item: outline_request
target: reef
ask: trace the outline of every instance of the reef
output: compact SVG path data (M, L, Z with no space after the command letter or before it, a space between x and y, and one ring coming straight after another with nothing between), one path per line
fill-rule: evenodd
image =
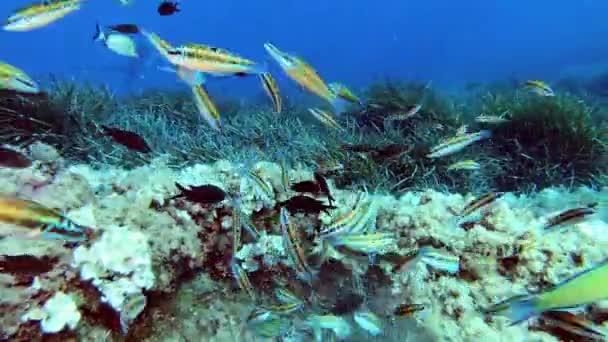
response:
M367 256L335 248L320 259L315 230L354 206L363 189L340 189L331 177L327 177L337 209L318 215L294 214L291 219L301 233L309 264L317 271L309 284L298 277L281 241L277 203L294 194L283 187L280 164L258 160L248 166L273 189L269 197L260 196L251 183L243 182L243 165L224 160L175 168L163 157L154 158L149 164L130 169L68 163L49 146L39 147L48 157L36 158L33 152L23 151L35 161L29 168L0 170L0 178L6 180L2 195L29 199L59 210L76 222L96 229L88 242L70 244L57 240L30 240L11 235L0 240L3 270L0 274L0 329L5 340L30 341L45 338L89 340L169 340L252 341L259 331L247 325L247 318L256 306L270 301L273 291L284 285L306 302L301 310L290 315L290 325L281 330L286 338L311 340L313 335L306 318L309 314L340 316L349 327L349 340L416 341L436 340L483 341L525 340L558 341L560 337L519 324L512 326L506 318L483 314L485 307L514 295L546 289L608 257L603 209L597 216L566 229L547 232L532 228L543 225L547 217L568 207L604 200L608 189L572 188L548 188L532 194L505 193L477 223L459 225L454 217L475 194L458 194L434 190L410 191L396 195L373 189L368 196L378 210L372 218L376 231L393 234L396 244L388 251L379 253L372 264ZM424 263L407 263L410 253L428 245L459 260L457 272L447 272ZM176 196L180 191L176 184L189 185L211 184L227 192L225 201L201 205ZM257 240L244 232L241 247L233 256L232 221L236 195L240 194L240 209L261 234ZM374 338L353 322L353 314L365 307L382 319L382 332ZM238 286L230 267L234 255L250 278L256 300ZM408 303L425 305L425 314L399 318L392 314L398 305ZM312 179L312 170L300 165L293 165L287 170L291 183ZM592 308L598 324L605 315L600 304ZM21 256L19 267L10 267ZM334 333L347 333L336 328Z

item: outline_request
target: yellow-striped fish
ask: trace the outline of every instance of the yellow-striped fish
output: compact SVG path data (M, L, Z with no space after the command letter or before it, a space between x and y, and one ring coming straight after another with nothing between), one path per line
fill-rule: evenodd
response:
M289 77L305 89L330 103L337 113L343 112L344 101L336 95L322 79L313 67L301 59L286 53L280 50L270 43L266 43L264 46L266 50L270 55L279 65Z
M602 300L608 299L608 262L604 261L598 265L573 276L547 291L540 294L531 296L526 299L510 302L502 312L508 316L515 324L546 311L577 307L583 305L593 303Z
M62 18L73 11L80 9L83 0L57 0L55 1L41 1L23 8L16 10L14 14L9 17L3 26L4 31L15 31L19 32L28 31L45 26Z
M309 108L309 112L318 120L324 125L329 128L336 129L342 131L344 130L336 120L334 119L332 114L326 111L322 110L318 108Z
M336 82L332 82L327 86L339 97L351 103L358 105L363 105L361 99L357 96L347 87L344 84Z
M460 151L466 147L474 143L491 137L491 132L487 130L482 130L482 131L460 135L448 139L433 147L430 152L427 156L429 158L437 158L446 156Z
M231 266L233 275L239 286L241 290L245 291L252 300L255 301L257 300L257 295L251 283L247 273L237 262L233 260Z
M152 32L149 32L141 28L141 32L148 40L157 50L162 56L168 60L169 60L169 56L168 51L174 48L173 47L169 42L168 42L162 39L156 34Z
M266 93L271 100L272 101L275 113L281 113L282 109L282 100L276 80L272 76L269 72L264 72L259 74L260 79L263 87Z
M431 247L425 246L420 249L418 253L417 259L431 267L439 270L447 272L451 274L455 274L459 272L460 260L458 256L454 256L439 250L435 249Z
M285 207L281 207L280 212L280 224L283 240L284 248L290 260L294 266L299 277L309 282L310 283L312 281L313 273L308 265L306 256L299 237L297 229L293 223L289 219L289 213Z
M11 90L19 92L28 93L38 93L40 90L36 82L31 78L27 74L21 70L11 65L4 63L0 62L0 89L4 89Z
M217 107L210 97L203 85L195 85L192 89L195 105L199 113L208 124L214 129L219 131L221 126L220 113Z
M242 223L241 219L242 215L241 208L241 200L242 199L238 198L233 201L232 213L232 217L233 249L233 255L236 255L241 246L242 228Z
M196 70L217 76L224 76L228 75L241 76L245 76L251 74L258 74L264 71L254 61L241 57L226 50L201 44L190 43L185 45L165 49L168 61L173 64L182 66L192 70Z
M362 233L366 230L367 226L373 224L373 228L375 228L375 219L377 212L376 204L370 199L367 192L363 191L358 194L357 198L352 210L347 212L320 230L320 237L323 239L345 234Z
M331 240L331 244L335 246L343 246L351 250L368 254L383 253L393 247L396 247L397 240L394 234L383 232L379 232L375 233L351 234L345 234L336 236Z
M482 210L486 210L488 208L493 204L504 194L500 192L488 192L474 199L465 205L460 214L460 218L464 218L469 216L475 212Z
M51 239L58 239L68 241L82 241L87 239L87 228L77 224L61 214L57 211L46 207L38 203L32 201L9 197L0 197L0 235L25 234L27 238L39 237Z
M542 81L538 80L529 80L525 82L525 87L531 91L532 92L540 96L548 97L552 97L556 95L555 94L551 87L546 83Z
M479 170L481 165L477 162L473 160L465 160L463 161L456 162L448 166L447 170L450 171L464 170L468 171Z

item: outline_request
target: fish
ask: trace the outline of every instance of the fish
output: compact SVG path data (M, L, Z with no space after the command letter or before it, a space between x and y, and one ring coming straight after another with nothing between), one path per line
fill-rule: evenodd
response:
M233 260L231 264L232 271L233 275L237 282L239 286L254 302L257 301L257 296L256 292L251 283L246 270L243 269L237 262Z
M81 0L56 0L54 1L43 1L15 10L13 14L8 18L3 26L4 31L22 32L29 31L46 26L64 17L68 14L80 9L82 2Z
M0 167L12 168L17 169L21 169L29 167L32 165L32 161L23 154L15 150L5 147L0 146Z
M491 115L481 114L475 118L475 122L479 123L494 124L500 124L508 122L510 120L503 115L498 116L496 115Z
M311 284L314 274L307 262L307 258L301 243L296 226L290 221L288 210L283 206L280 210L280 226L283 240L283 244L285 251L294 267L298 276Z
M304 301L299 298L292 292L283 286L278 286L274 291L274 295L277 301L284 304L289 303L304 303L302 302Z
M329 204L329 205L333 205L332 204L335 200L331 194L331 192L329 188L329 186L325 178L319 172L315 172L314 171L313 176L320 190L323 194L327 196Z
M358 97L347 87L344 84L336 82L334 82L329 84L328 83L328 87L339 97L351 103L358 105L363 106L363 103L359 97Z
M334 119L332 114L326 111L322 110L318 108L308 108L309 112L318 120L324 125L329 128L336 129L342 131L344 130L336 120Z
M281 181L283 188L283 189L286 193L290 187L289 166L288 168L287 161L287 157L283 156L280 160L279 162L281 170Z
M260 176L259 171L255 170L251 167L244 166L241 177L240 190L239 188L240 193L245 193L245 184L251 184L254 190L256 198L260 199L265 202L270 202L274 197L274 190L271 184Z
M547 97L553 97L556 95L555 94L552 88L546 83L542 81L538 80L529 80L524 83L525 87L532 92L540 96Z
M123 6L127 6L133 4L135 0L116 0Z
M406 120L412 117L418 113L422 108L422 104L417 104L410 107L411 108L406 108L405 112L400 112L391 114L388 118L388 119L393 120Z
M232 223L233 245L233 255L236 255L241 246L242 229L243 225L241 220L242 216L241 205L241 200L242 199L238 198L234 200L231 217L232 219Z
M52 270L59 260L59 257L39 256L41 257L25 254L23 255L0 255L0 273L8 273L16 275L22 274L35 275L46 273Z
M178 7L179 3L176 1L164 1L158 6L157 10L158 14L162 16L167 16L172 15L177 12L180 12L180 9Z
M583 316L574 314L567 311L547 311L540 316L540 320L546 325L560 328L575 335L587 338L593 340L606 341L608 337L608 332L604 329L598 326L593 322L584 318Z
M400 317L412 317L416 312L420 312L424 310L425 310L425 305L419 304L406 303L398 306L397 306L393 312L394 315Z
M134 24L115 24L117 25L113 25L107 26L110 30L126 34L136 34L140 32L140 30L138 26Z
M149 32L144 29L140 29L141 33L158 52L169 62L173 65L177 65L172 62L169 53L170 50L174 49L172 45L168 42L162 39L156 34L152 32Z
M375 229L375 224L377 212L377 207L376 202L369 198L368 192L360 192L358 195L353 209L347 212L329 224L321 228L320 233L320 237L323 239L329 238L345 234L359 234L363 233L367 230L371 231ZM371 229L367 228L371 225Z
M120 313L120 324L123 335L127 335L130 323L134 321L144 309L147 303L145 295L138 293L126 298L121 308Z
M276 81L269 72L263 72L259 74L259 76L261 82L264 90L268 96L271 100L273 105L274 111L277 114L282 112L282 100L278 86Z
M12 197L0 196L0 222L14 227L6 226L0 227L0 235L7 236L5 235L24 234L28 238L32 238L41 237L45 239L55 239L73 242L83 241L88 239L88 234L89 228L78 224L74 222L57 211L46 207L36 202Z
M597 265L574 275L548 290L521 300L514 301L510 301L503 310L497 313L506 315L511 320L513 325L538 315L546 311L557 310L576 307L596 302L601 300L608 299L608 261L605 260Z
M547 219L544 229L547 230L559 226L567 224L574 224L582 221L588 217L596 213L595 207L598 203L593 203L588 206L584 207L569 209Z
M131 150L143 153L151 152L151 149L147 143L142 137L137 134L133 132L116 128L112 128L107 126L101 125L102 131L103 134L111 138L117 143L122 145L126 147Z
M180 190L180 193L170 198L170 200L180 198L184 198L191 202L197 203L205 205L216 204L223 201L226 197L226 193L220 188L214 185L209 184L197 186L191 186L187 189L178 183L175 183L176 187Z
M301 310L304 306L304 301L299 301L301 302L292 302L276 304L270 305L268 309L273 313L278 315L281 316L289 315L297 311Z
M21 70L13 66L6 63L0 62L0 89L4 89L24 93L30 93L34 94L41 93L38 84L29 76Z
M239 56L227 50L219 48L201 44L190 43L182 46L172 47L161 40L157 37L151 36L152 42L167 59L171 64L185 67L189 69L199 71L216 76L246 76L252 74L259 74L266 71L253 61Z
M321 191L319 184L315 181L307 180L308 181L303 181L296 183L294 183L291 187L292 190L299 193L304 193L319 194Z
M337 208L331 205L326 205L321 201L311 197L303 195L298 195L292 197L285 201L277 203L280 207L285 208L292 214L298 213L302 213L318 215L320 212L324 212L330 215L329 210Z
M204 86L199 84L192 87L195 105L199 113L212 129L219 131L221 127L221 119L219 110L215 104L211 99L209 95Z
M271 43L265 43L264 47L267 52L290 78L303 88L315 95L316 95L328 102L336 113L341 113L344 109L345 100L341 99L334 91L333 92L312 66L299 57L293 56L280 50Z
M324 329L329 329L333 331L339 339L344 340L348 338L352 334L352 330L350 324L343 318L339 316L331 315L320 315L312 314L306 318L307 323L314 331L316 340L319 341L322 333L321 330Z
M381 232L375 232L373 233L335 235L330 241L333 246L343 246L351 250L368 254L382 253L396 246L397 240L393 233Z
M369 311L356 311L353 317L355 322L363 329L373 336L376 336L382 333L383 328L382 326L382 322L378 316L373 313Z
M473 214L474 212L487 209L499 199L503 194L502 192L488 192L474 199L465 205L465 206L462 210L459 215L460 218L464 218L469 216Z
M481 166L478 162L468 159L470 160L465 160L453 163L448 166L447 171L458 171L463 170L470 171L479 170Z
M261 323L278 318L278 316L271 311L265 306L255 306L246 319L247 324L252 325Z
M427 265L435 269L441 270L451 274L455 274L459 272L460 266L460 261L459 257L448 254L444 252L428 246L420 248L418 254L417 259Z
M439 158L456 153L460 151L464 148L476 142L486 139L490 138L492 135L491 131L486 130L482 130L482 131L460 135L450 138L433 147L430 152L427 156L427 158Z
M101 41L109 49L119 55L134 58L138 58L139 56L135 42L128 35L117 32L111 32L107 33L103 31L101 27L98 22L96 25L96 32L93 38L94 41Z

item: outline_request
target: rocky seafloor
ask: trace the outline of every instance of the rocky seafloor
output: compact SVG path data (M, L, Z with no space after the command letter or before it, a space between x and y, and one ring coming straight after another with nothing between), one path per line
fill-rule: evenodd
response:
M32 256L46 265L40 269L14 269L0 273L0 335L3 340L20 341L53 340L106 341L245 341L264 340L244 323L253 308L266 301L279 282L305 297L314 289L316 300L324 303L323 312L308 306L292 314L282 337L283 341L313 341L312 331L304 324L309 313L341 315L352 328L347 341L559 341L559 337L525 324L511 325L507 318L483 314L485 307L518 294L546 289L608 257L608 237L601 213L576 225L545 233L538 229L548 216L568 208L604 200L608 190L548 188L533 194L504 194L482 220L462 227L454 223L455 214L477 194L448 194L432 190L397 194L370 193L377 206L376 229L399 237L391 253L405 257L422 246L431 246L459 258L459 272L452 274L418 263L402 267L380 256L372 266L369 259L334 251L328 259L314 267L320 270L309 285L295 277L280 240L276 204L294 194L282 187L280 165L261 161L253 166L257 174L274 189L274 198L260 200L251 188L241 187L239 166L227 161L178 169L170 168L162 157L143 167L128 170L69 164L47 147L35 145L29 153L37 162L25 169L0 169L1 195L28 199L59 210L75 222L95 228L95 235L86 244L8 236L0 239L0 256ZM245 235L237 257L249 275L259 301L255 302L237 284L229 267L232 260L232 196L241 191L243 209L263 235L257 242ZM334 188L328 176L337 209L317 217L294 215L294 220L308 239L305 248L314 259L314 229L355 204L357 191ZM175 183L186 185L214 184L228 193L228 199L209 207L172 197L179 192ZM351 315L363 305L382 318L382 333L373 337L355 323ZM392 315L397 305L406 303L425 305L425 314L402 317ZM312 171L293 164L288 173L291 183L311 179ZM120 317L135 298L143 308L125 322ZM595 303L589 310L602 313L604 303ZM362 280L364 291L355 290L355 279Z

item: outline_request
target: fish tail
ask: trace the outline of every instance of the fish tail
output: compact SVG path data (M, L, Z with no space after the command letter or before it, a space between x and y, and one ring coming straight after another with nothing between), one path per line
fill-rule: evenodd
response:
M514 325L540 313L536 306L536 297L532 297L519 301L511 303L504 311L504 314L512 321L511 325Z
M93 41L101 41L105 40L105 34L104 34L100 24L97 21L96 25L96 29L95 33L93 37Z
M492 137L492 132L489 130L481 130L479 133L479 139L487 139Z

